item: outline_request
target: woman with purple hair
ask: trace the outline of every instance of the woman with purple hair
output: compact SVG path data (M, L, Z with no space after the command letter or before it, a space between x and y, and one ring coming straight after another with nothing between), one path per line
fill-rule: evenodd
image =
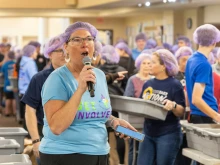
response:
M185 99L183 89L181 83L173 77L178 73L178 65L176 59L172 53L165 49L161 49L152 54L152 62L151 69L150 73L156 77L149 80L144 84L140 97L144 99L163 104L164 106L164 110L169 112L168 113L165 121L150 119L146 118L144 124L144 128L143 133L146 135L144 140L141 144L140 142L138 159L137 165L152 165L156 162L157 165L173 165L177 154L180 148L182 140L182 135L180 121L179 117L183 116L185 105Z
M80 165L108 165L108 154L110 149L107 135L106 126L115 128L119 125L123 125L129 129L136 131L137 130L124 120L116 118L111 115L112 107L111 109L110 98L107 87L105 74L100 70L84 63L91 63L91 58L95 58L95 44L98 31L94 26L86 22L75 22L66 29L64 33L65 38L64 49L68 60L67 64L59 68L52 72L45 82L42 91L42 103L44 110L44 123L43 132L44 136L40 145L40 157L42 165L71 165L75 164ZM94 94L88 90L87 82L91 82L94 87ZM124 138L124 136L120 134L120 138Z
M120 56L120 59L118 65L124 68L128 71L128 77L129 77L133 74L134 70L134 61L132 57L131 58L132 53L130 49L127 44L123 42L119 42L119 43L115 45L116 50Z
M104 62L104 64L100 66L100 69L106 74L111 74L123 71L125 71L126 70L122 67L118 65L118 63L120 59L120 57L115 48L111 45L108 45L104 46L101 52L101 57ZM114 81L113 83L109 84L108 83L108 88L109 94L119 95L123 95L127 80L127 78L120 82L118 81ZM116 147L119 158L119 162L120 164L124 164L125 150L125 145L124 140L117 137L116 138ZM113 108L112 114L113 116L118 117L119 117L118 112L114 111L114 109ZM111 129L108 129L108 133L112 131Z
M135 62L135 67L137 68L138 72L138 73L130 77L128 80L125 91L124 96L131 97L139 98L143 86L145 82L149 80L151 77L150 73L151 61L151 55L146 53L141 53L138 57ZM138 148L139 142L132 139L130 139L129 144L129 165L133 165L133 161L135 161L135 165L136 164L136 160L134 160L133 159L133 154L134 147L133 143L136 142L136 145L134 146L137 146L135 150L139 151L138 150ZM135 120L141 123L141 122L145 122L143 120L143 118L135 116ZM129 118L134 118L134 116L129 115Z
M190 47L182 46L184 47L180 47L177 51L175 55L176 58L179 66L179 71L177 75L176 74L175 78L178 79L181 83L184 88L186 86L185 75L185 70L186 64L188 59L193 53L192 49Z

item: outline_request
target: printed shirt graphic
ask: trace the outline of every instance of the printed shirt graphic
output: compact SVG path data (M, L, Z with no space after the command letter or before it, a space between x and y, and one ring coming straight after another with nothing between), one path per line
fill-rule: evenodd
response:
M176 103L185 107L185 99L182 85L181 84L178 80L172 77L170 77L164 80L152 79L151 79L146 82L143 87L140 97L141 98L162 104L165 99L172 100L170 101L175 101ZM150 136L159 136L174 132L178 130L180 130L179 118L174 115L172 111L169 111L168 113L165 121L160 120L146 119L148 118L145 119L144 128L144 132Z
M90 97L90 93L86 91L81 98L81 102L78 108L78 111L72 124L63 132L59 135L54 135L51 131L47 122L46 118L44 116L44 126L43 131L44 137L42 141L40 146L40 150L42 153L55 154L63 154L78 153L92 155L103 155L108 154L110 148L108 142L107 133L105 124L111 114L112 109L110 104L110 100L105 76L103 72L98 69L94 69L96 77L95 92L95 97ZM56 70L49 76L44 85L42 91L42 103L43 105L50 100L62 100L66 102L70 99L78 87L78 83L66 66L61 67Z

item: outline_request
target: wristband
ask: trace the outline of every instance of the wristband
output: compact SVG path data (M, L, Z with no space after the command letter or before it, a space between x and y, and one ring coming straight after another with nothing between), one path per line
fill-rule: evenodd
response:
M32 143L33 144L40 142L40 139L35 139L37 140L33 140Z

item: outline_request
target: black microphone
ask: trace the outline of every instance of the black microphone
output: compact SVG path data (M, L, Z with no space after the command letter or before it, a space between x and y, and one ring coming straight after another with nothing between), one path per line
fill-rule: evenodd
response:
M94 83L90 81L87 82L88 90L90 92L90 96L93 97L95 96L94 91L95 93L94 84ZM87 56L86 55L83 59L84 66L85 65L91 65L91 58L90 58Z

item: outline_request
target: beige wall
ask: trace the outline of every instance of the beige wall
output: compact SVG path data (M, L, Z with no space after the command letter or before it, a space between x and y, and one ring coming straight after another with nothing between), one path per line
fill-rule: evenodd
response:
M220 24L220 18L219 20L220 12L220 5L216 5L214 6L210 6L204 7L204 23Z
M71 19L71 21L72 23L76 21L79 21L88 22L95 26L98 29L109 29L113 30L113 40L114 44L116 42L118 38L126 38L126 30L125 19L123 18L102 18L102 20L95 18L75 18Z

